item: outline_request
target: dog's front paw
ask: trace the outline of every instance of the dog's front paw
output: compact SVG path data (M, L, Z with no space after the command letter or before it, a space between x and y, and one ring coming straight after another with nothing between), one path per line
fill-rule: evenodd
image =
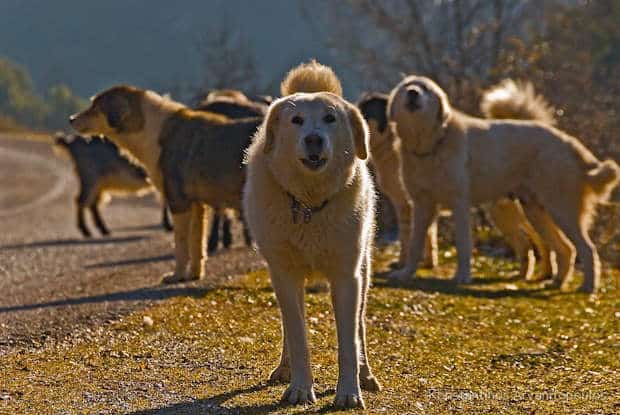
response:
M294 405L301 404L316 403L316 397L313 388L311 384L307 385L301 385L291 384L285 391L282 397L282 401L287 402Z
M337 393L334 402L334 406L339 409L352 408L359 408L364 409L365 405L362 396L360 392L355 393Z
M200 279L200 276L198 276L190 274L184 274L168 273L163 276L162 281L163 284L172 284L190 281L196 280Z
M269 380L270 383L286 383L290 382L291 376L291 371L290 366L280 364L277 368L274 369L270 375Z
M361 389L366 390L366 391L377 392L381 390L381 386L380 384L375 377L376 376L371 375L364 377L360 375L359 382L360 380L360 385Z
M469 273L461 272L457 272L453 277L453 279L454 283L459 284L470 284L472 281L471 274Z

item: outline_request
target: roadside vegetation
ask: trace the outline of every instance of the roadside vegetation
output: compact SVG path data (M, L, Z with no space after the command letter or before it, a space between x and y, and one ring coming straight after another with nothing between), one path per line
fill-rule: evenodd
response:
M367 319L371 363L384 388L380 393L364 393L368 413L514 413L565 413L604 414L620 412L620 373L617 366L620 349L620 300L618 296L619 271L606 272L602 293L595 296L544 289L541 284L517 281L515 265L505 259L477 256L474 270L479 277L472 286L455 288L448 279L454 267L454 251L443 251L440 269L406 285L393 286L381 276L382 265L395 257L389 248L377 252L377 272L371 292ZM62 342L44 345L37 349L17 351L0 357L0 413L38 414L43 413L226 414L297 413L330 411L337 377L335 326L327 293L307 293L308 323L318 403L308 408L282 406L279 401L284 385L267 385L266 380L279 355L280 340L279 310L265 270L236 278L216 289L195 288L193 295L174 298L106 325L77 333Z

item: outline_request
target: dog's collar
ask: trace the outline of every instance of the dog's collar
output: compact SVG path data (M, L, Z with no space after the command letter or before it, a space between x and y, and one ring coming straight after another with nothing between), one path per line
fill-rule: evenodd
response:
M435 154L438 149L438 148L443 141L447 135L444 127L443 129L443 133L439 138L433 145L429 152L419 153L415 151L411 150L410 151L412 154L419 158L424 158L432 155Z
M329 201L328 199L324 200L319 206L313 207L308 206L302 202L296 199L291 193L287 192L287 194L290 200L290 205L292 216L293 223L296 224L299 222L299 217L301 214L304 224L310 223L313 215L314 214L319 212L325 208Z

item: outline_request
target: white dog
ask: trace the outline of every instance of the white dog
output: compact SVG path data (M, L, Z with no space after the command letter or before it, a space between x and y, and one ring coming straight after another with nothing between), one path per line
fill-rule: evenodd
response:
M488 120L471 117L452 109L443 90L429 78L410 76L397 85L391 93L388 108L388 114L396 133L402 140L403 173L407 187L414 200L414 229L408 265L393 275L398 278L405 278L414 273L423 248L427 228L434 219L440 204L454 210L458 267L454 280L458 283L470 283L471 234L470 223L470 207L486 201L494 201L508 195L518 198L522 203L526 216L545 241L556 241L552 247L563 254L558 255L558 271L556 282L564 288L572 275L575 256L573 243L583 264L585 278L581 291L594 292L600 286L600 264L596 249L589 236L588 231L596 204L608 196L620 179L620 167L612 160L600 161L575 138L557 129L536 121Z
M294 404L315 402L304 318L304 286L306 278L317 275L326 278L330 285L337 327L339 372L335 403L339 407L364 407L360 388L377 391L380 387L371 372L366 355L364 312L371 269L371 256L374 222L375 193L365 160L368 156L368 136L367 125L357 108L343 99L340 82L330 68L312 62L293 69L282 83L282 98L272 104L265 120L247 154L247 179L244 191L244 212L258 248L268 262L273 287L281 309L284 341L281 362L271 375L272 380L291 382L282 399Z

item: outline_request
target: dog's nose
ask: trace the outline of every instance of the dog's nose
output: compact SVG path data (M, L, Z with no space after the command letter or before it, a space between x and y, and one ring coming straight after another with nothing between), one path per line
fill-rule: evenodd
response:
M323 137L317 134L310 134L304 138L304 142L306 147L306 149L309 155L316 155L320 154L323 150L323 146L324 142Z
M69 118L69 121L72 125L77 117L75 114L73 116L72 114Z
M416 89L411 89L407 91L407 94L409 102L412 103L417 102L417 100L420 94L418 90Z
M414 111L420 108L419 98L420 96L420 91L416 89L410 89L408 90L407 91L407 102L406 104L409 110Z

